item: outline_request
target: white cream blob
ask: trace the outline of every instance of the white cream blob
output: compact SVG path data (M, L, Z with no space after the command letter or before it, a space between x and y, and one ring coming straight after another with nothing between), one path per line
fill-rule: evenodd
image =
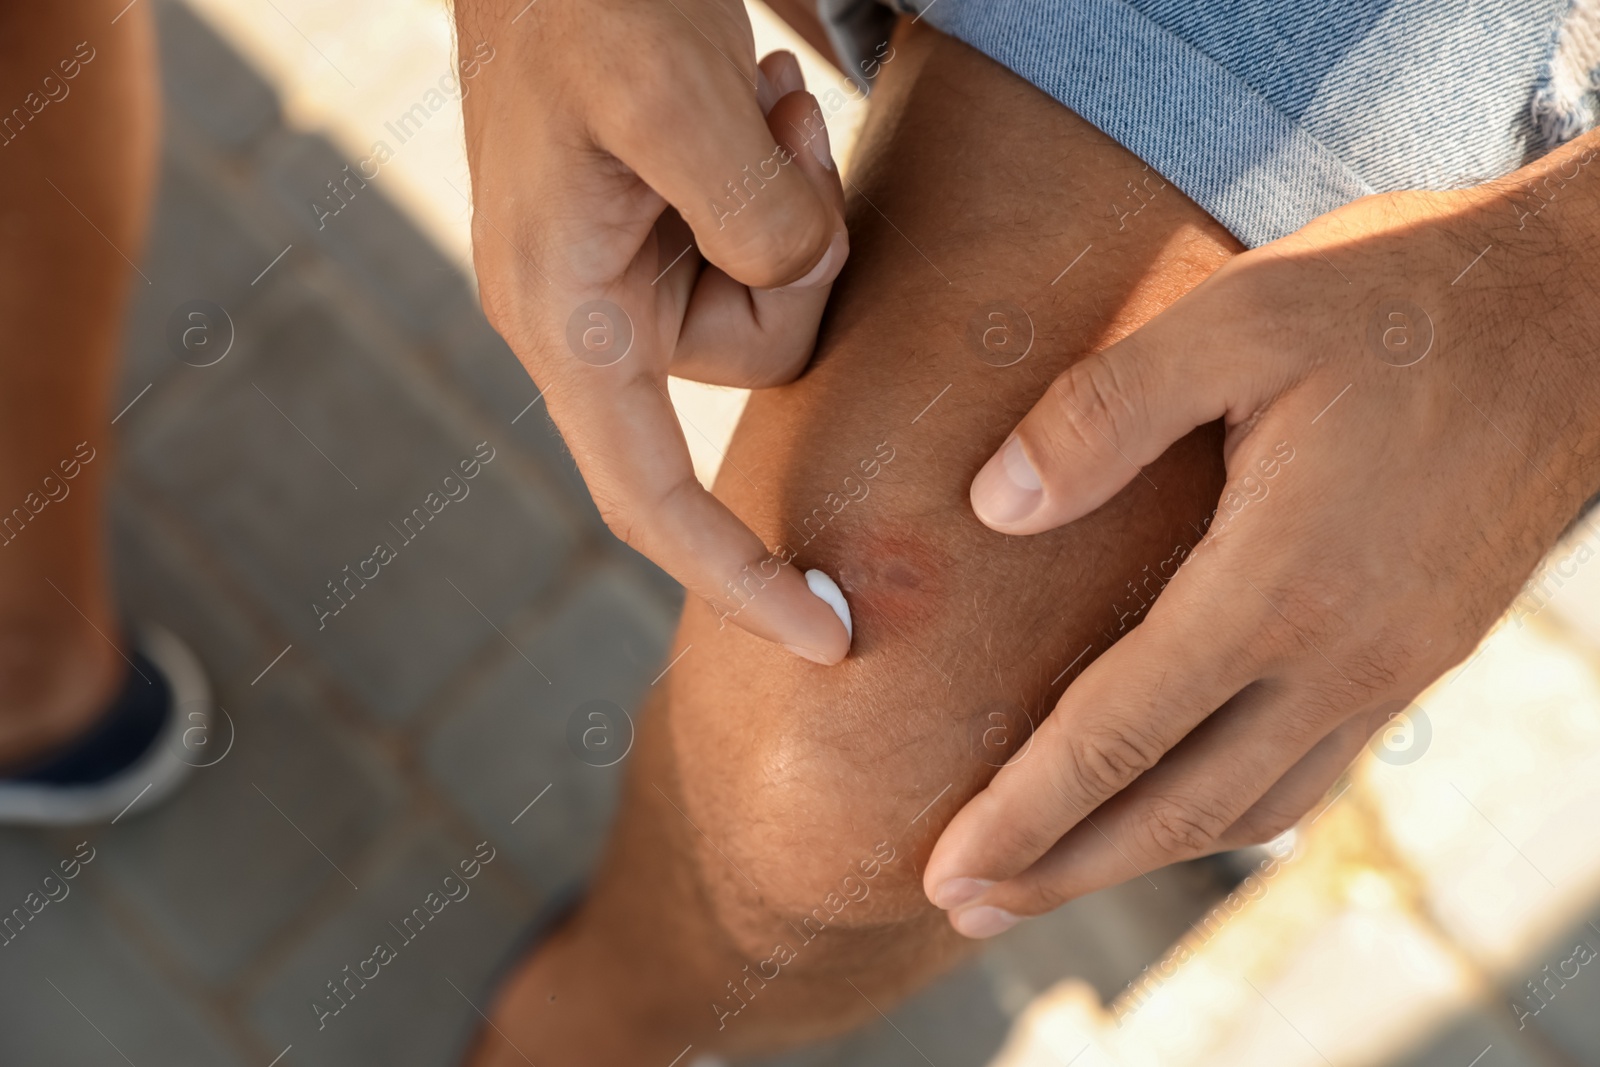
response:
M818 569L811 569L804 572L804 577L811 592L830 606L844 625L848 635L853 641L853 629L849 607L839 586L826 574Z

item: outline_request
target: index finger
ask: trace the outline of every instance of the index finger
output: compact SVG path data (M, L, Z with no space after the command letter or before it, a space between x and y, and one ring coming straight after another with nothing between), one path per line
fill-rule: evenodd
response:
M798 569L768 551L756 534L696 479L684 436L662 381L648 371L613 366L580 368L597 379L581 388L571 381L550 396L551 414L568 443L605 522L618 537L663 568L692 594L708 602L723 620L821 664L835 664L846 656L851 640L840 617L811 591Z

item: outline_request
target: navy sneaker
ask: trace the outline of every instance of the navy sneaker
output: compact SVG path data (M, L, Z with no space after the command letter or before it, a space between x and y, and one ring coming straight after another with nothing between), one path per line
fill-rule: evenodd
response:
M206 737L210 727L210 687L198 660L185 644L163 628L142 628L123 687L106 713L77 740L40 758L38 762L0 775L0 825L72 825L114 821L136 801L142 809L172 793L194 767L191 738Z

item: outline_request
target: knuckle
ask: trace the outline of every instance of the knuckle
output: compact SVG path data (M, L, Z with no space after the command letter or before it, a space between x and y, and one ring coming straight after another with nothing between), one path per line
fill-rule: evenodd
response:
M1136 414L1129 390L1125 389L1124 370L1119 370L1115 362L1101 358L1093 358L1073 368L1056 380L1053 389L1060 417L1052 421L1052 431L1058 438L1057 443L1067 451L1097 453L1106 449L1108 439L1113 442L1123 439Z
M609 114L618 129L638 131L655 131L677 128L685 112L694 113L699 102L699 75L694 65L682 63L680 51L672 48L643 48L630 54L626 76L610 79L611 91L605 95L603 113Z
M535 306L529 295L531 287L523 283L523 276L514 269L507 269L503 263L488 264L491 257L478 250L475 255L479 286L479 305L486 321L530 370L550 352L553 343L538 324L540 309Z
M1420 658L1415 650L1407 645L1384 642L1364 645L1345 658L1344 673L1363 695L1387 692L1397 688L1401 678L1409 676L1418 665Z
M1215 647L1206 650L1210 668L1216 677L1260 679L1266 668L1273 660L1270 638L1264 633L1265 627L1254 627L1247 633L1233 633L1217 629ZM1161 607L1159 600L1156 607Z
M645 488L631 481L627 474L619 474L608 461L602 471L592 478L586 475L598 510L607 527L622 541L640 553L653 558L666 546L671 522L662 520L662 516L681 512L690 506L684 498L706 492L688 470L663 489Z
M1156 740L1130 724L1124 722L1113 729L1102 728L1075 732L1064 746L1065 757L1059 770L1067 779L1058 787L1065 796L1087 796L1091 805L1116 793L1159 759L1164 749Z
M990 831L991 846L998 855L1030 858L1040 856L1060 839L1059 821L1055 817L1055 812L1043 804L1015 816L997 821Z
M756 197L750 201L751 213L742 212L721 235L716 252L724 270L755 288L773 288L797 280L817 261L831 237L828 220L808 190L797 185L790 185L787 196Z
M1341 578L1321 579L1309 574L1302 574L1283 584L1263 584L1253 609L1265 661L1280 663L1310 659L1326 670L1328 663L1338 664L1352 630L1350 623L1354 609L1345 581Z
M606 527L621 541L631 546L635 544L636 523L634 510L624 502L613 492L599 488L591 487L591 494L599 514Z
M645 485L631 475L626 458L607 450L601 441L583 436L585 445L581 454L577 456L581 473L601 519L616 537L636 550L648 556L659 547L659 536L651 536L661 525L658 517L684 505L682 498L704 491L687 466L686 455L684 472L664 486ZM556 418L559 427L564 418Z
M1050 912L1068 901L1070 895L1062 888L1044 880L1025 879L1017 881L1010 889L1006 901L1007 909L1018 915L1035 916Z
M475 253L479 287L479 303L486 320L502 337L506 337L511 321L512 300L506 284L498 279L496 272L489 269L483 261L485 257L481 253ZM484 242L479 234L479 222L473 221L473 240L475 246L481 248Z
M1161 797L1154 802L1144 819L1143 830L1154 856L1175 859L1198 855L1208 850L1228 827L1230 820L1217 802L1191 797Z
M1351 687L1341 678L1334 676L1322 683L1297 687L1293 701L1284 710L1284 719L1281 724L1284 740L1289 743L1313 741L1326 733L1332 727L1346 719L1366 698L1351 692Z
M1346 710L1369 699L1406 689L1415 690L1432 681L1449 663L1440 656L1445 650L1420 628L1397 626L1370 627L1358 626L1342 634L1330 634L1317 642L1333 665L1322 670L1326 699L1320 701L1329 711ZM1308 662L1314 667L1322 665L1319 658Z
M727 384L737 388L754 389L764 389L789 384L799 377L810 357L810 347L784 351L781 347L774 349L769 358L762 361L744 360L738 363Z
M1321 670L1313 675L1297 669L1291 676L1257 680L1240 693L1242 699L1253 702L1266 713L1256 735L1282 750L1295 746L1307 749L1351 716L1365 701L1365 696L1356 693L1346 679L1338 675L1319 657L1307 650L1311 658L1306 663Z

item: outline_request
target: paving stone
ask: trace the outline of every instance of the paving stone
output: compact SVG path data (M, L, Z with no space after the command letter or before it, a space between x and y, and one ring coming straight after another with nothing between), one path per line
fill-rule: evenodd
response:
M203 574L210 556L182 534L162 524L139 500L123 480L113 476L108 495L113 580L118 611L135 624L153 623L165 627L184 640L201 661L215 692L232 692L240 682L250 683L283 647L255 631L231 596Z
M431 335L445 325L449 309L470 290L460 272L381 191L382 174L367 181L361 174L373 174L375 164L347 159L324 137L294 133L273 146L262 175L267 191L302 228L308 239L372 294L390 316L420 335ZM329 182L338 187L341 196L329 189Z
M1600 509L1591 509L1578 520L1525 584L1510 612L1513 625L1521 625L1550 609L1548 617L1558 618L1574 629L1594 648L1600 648L1600 566L1594 562L1600 554Z
M467 293L449 312L449 322L441 337L440 348L444 361L472 397L518 447L542 466L568 493L586 522L593 528L604 528L576 465L549 415L539 390L513 352L483 316L475 298Z
M531 600L554 579L573 541L567 519L545 497L513 481L505 464L489 461L470 482L459 479L458 463L472 459L479 438L442 422L324 307L310 303L277 313L265 334L223 365L181 417L165 418L138 447L134 462L311 654L324 658L380 715L396 720L409 715L485 640L512 609ZM382 542L394 556L385 564L363 564ZM425 524L413 516L431 500L439 513ZM452 504L442 494L467 494Z
M490 981L531 915L531 901L517 899L485 869L470 881L461 880L457 864L474 858L477 842L458 841L425 827L351 897L348 906L308 933L249 1006L249 1015L268 1046L294 1045L293 1062L299 1066L381 1064L387 1067L439 1067L456 1062L479 1018L473 1007L487 1009ZM326 985L337 978L349 985L338 1013L320 1017L311 1004L324 999L330 1008L340 1005ZM491 865L506 862L501 835L490 835ZM393 954L387 963L366 965L380 942L389 945ZM418 907L428 914L437 906L437 913L406 928L403 921ZM363 986L342 971L377 973ZM454 873L458 880L446 887L443 879ZM458 898L439 905L449 892Z
M643 580L675 617L682 606L683 587L653 563L617 539L603 523L574 460L546 408L535 385L514 354L484 318L474 297L453 310L440 344L445 363L470 396L498 425L503 424L509 440L566 490L564 495L585 535L593 536L616 564Z
M426 743L426 768L484 832L503 841L512 861L540 888L548 893L584 876L593 862L615 809L616 792L627 760L602 768L582 762L568 744L568 721L589 700L607 700L637 717L643 696L664 665L663 654L670 639L670 619L646 596L612 572L601 572L540 632L510 635L526 657L505 655L498 670L467 695L460 711L440 725Z
M276 92L208 24L183 3L161 2L156 7L163 93L169 107L199 125L210 141L225 151L237 152L279 121L280 110Z
M171 950L205 978L218 981L238 972L330 887L342 890L375 839L397 812L402 790L372 755L332 729L316 689L299 677L293 664L280 663L255 689L242 682L222 689L220 704L227 714L217 732L217 744L233 743L216 764L197 769L181 793L148 813L135 808L104 843L107 863L103 872Z
M212 1021L209 1011L172 987L119 932L88 889L88 883L110 860L104 844L124 828L120 825L69 837L0 830L0 909L23 907L29 892L55 895L0 951L0 1060L8 1064L159 1064L170 1067L243 1065ZM45 876L60 873L59 863L73 861L75 854L90 858L73 879L42 885ZM92 842L80 853L76 842Z
M1530 1030L1564 1051L1577 1062L1590 1063L1600 1054L1600 900L1588 915L1533 953L1523 966L1510 971L1505 982L1505 1006L1493 1005L1510 1029ZM1495 1067L1487 1062L1479 1067Z
M539 390L511 350L487 322L473 298L454 310L440 345L446 364L467 392L496 423L514 445L547 472L563 493L584 535L596 538L617 565L635 574L650 587L674 616L683 602L683 588L656 565L618 540L602 521L570 452L541 399Z
M1600 680L1591 661L1572 645L1552 639L1542 619L1522 627L1510 622L1494 631L1465 670L1442 681L1417 698L1427 722L1396 733L1388 758L1366 759L1356 767L1356 784L1370 792L1387 836L1419 876L1429 912L1461 947L1499 973L1519 963L1529 945L1544 942L1592 905L1593 886L1600 885L1600 822L1593 818L1600 790Z
M1206 1051L1193 1062L1209 1067L1308 1067L1332 1063L1374 1063L1396 1050L1417 1043L1441 1021L1451 1018L1476 986L1476 978L1462 958L1406 908L1391 886L1374 876L1355 876L1356 894L1371 898L1321 921L1309 936L1296 930L1291 948L1274 973L1240 974L1211 959L1191 971L1196 980L1208 980L1215 1004L1231 994L1235 1009L1222 1025L1184 1027L1155 1001L1132 1017L1136 1026L1143 1024L1153 1054L1193 1045ZM1204 1004L1203 994L1190 985L1190 1003Z
M1020 926L993 940L983 960L992 975L1003 1005L1014 1013L1061 980L1073 977L1090 983L1105 1003L1110 1003L1139 973L1191 929L1191 925L1227 893L1230 887L1220 882L1214 866L1201 862L1170 866L1112 888L1084 897Z
M850 1037L820 1044L780 1057L748 1062L753 1067L924 1067L931 1063L943 1067L977 1067L988 1062L1005 1040L1011 1021L997 1006L981 967L968 966L951 974Z
M150 283L135 278L123 336L123 362L120 410L152 383L161 383L168 377L197 377L209 370L189 364L208 361L210 354L197 346L186 365L168 339L168 324L174 315L194 324L191 339L226 346L228 335L253 329L248 306L260 291L251 284L283 249L271 245L251 226L240 205L169 145L163 155L150 238L142 268ZM225 318L186 319L180 307L198 299L212 302L224 310ZM137 417L137 407L128 414L131 421Z
M675 623L681 612L686 594L682 586L652 562L617 539L606 530L597 535L602 542L603 554L611 566L631 582L635 582L641 590L648 590Z
M1502 1018L1500 1004L1480 1005L1474 1014L1457 1017L1428 1040L1424 1047L1395 1057L1389 1067L1564 1067L1560 1063L1547 1057L1536 1044L1529 1042Z
M445 363L462 386L518 449L527 455L562 488L583 533L596 538L619 565L639 575L674 615L683 605L683 588L653 563L627 547L607 530L560 432L539 397L539 389L478 307L476 299L465 300L452 311L440 347Z
M206 979L221 980L235 974L321 892L343 879L271 804L277 803L331 860L352 867L392 817L400 801L400 785L368 745L346 735L328 709L328 696L305 678L295 650L273 665L282 648L262 644L219 589L198 577L193 558L122 493L115 498L115 572L119 577L119 604L132 619L159 622L188 640L208 672L216 702L208 747L191 753L199 768L181 792L154 811L131 810L102 846L110 861L98 869L169 948Z

